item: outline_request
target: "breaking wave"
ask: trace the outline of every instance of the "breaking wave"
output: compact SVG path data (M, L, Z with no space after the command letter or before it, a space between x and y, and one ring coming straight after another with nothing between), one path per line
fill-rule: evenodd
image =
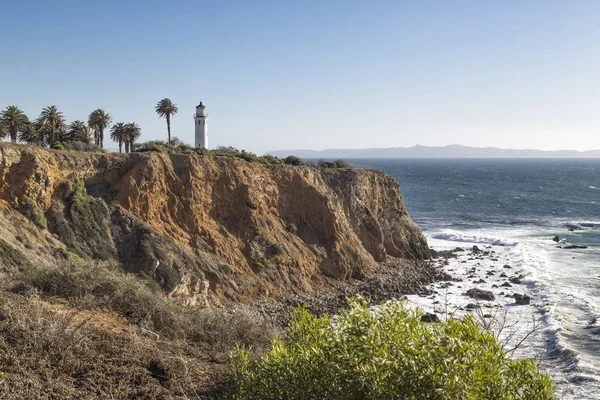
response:
M450 241L457 242L476 243L493 245L500 246L516 246L519 242L510 240L505 238L476 235L463 232L453 231L446 231L431 235L433 239L437 239Z

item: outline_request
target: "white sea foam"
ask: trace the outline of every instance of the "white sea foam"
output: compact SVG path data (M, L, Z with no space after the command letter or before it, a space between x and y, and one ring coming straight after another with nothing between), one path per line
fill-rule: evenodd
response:
M456 316L467 314L466 305L474 301L463 294L470 288L475 287L493 292L497 299L492 302L481 302L483 312L493 314L498 310L508 310L510 321L514 323L517 339L530 329L533 319L542 328L534 339L516 352L515 356L541 358L541 366L550 373L558 388L558 393L565 399L591 400L600 398L600 353L594 344L600 332L600 323L594 322L596 316L600 317L600 302L598 298L597 280L589 277L600 277L597 263L593 263L594 254L561 249L550 239L556 234L556 227L565 225L563 221L555 226L531 226L506 229L501 227L460 231L447 229L426 232L430 245L437 250L456 248L457 242L491 245L484 250L495 251L482 260L466 252L457 252L458 259L451 259L445 269L451 276L463 279L446 288L439 282L431 286L432 294L427 296L409 296L409 304L420 307L427 312L436 312L441 318L451 312ZM502 291L509 295L515 293L528 294L532 300L530 306L514 306L514 300L501 295ZM506 278L500 279L500 272L505 272L508 276L521 275L521 283L508 288L500 287ZM484 278L485 283L476 284L472 281ZM585 221L580 224L594 224L600 221ZM474 267L476 277L468 278ZM501 268L505 264L511 265L511 269ZM492 270L495 275L487 275Z
M598 190L600 190L600 188L595 186L589 185L591 186L588 186L589 189Z
M518 244L517 240L516 242L503 237L495 237L463 232L465 231L445 230L443 231L432 235L433 238L448 241L481 244L486 244L500 246L514 246Z

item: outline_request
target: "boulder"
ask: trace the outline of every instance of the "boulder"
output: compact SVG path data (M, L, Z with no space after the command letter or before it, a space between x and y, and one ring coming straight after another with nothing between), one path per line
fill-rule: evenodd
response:
M159 340L160 336L156 333L151 331L144 328L141 328L140 330L140 334L141 336L146 337L153 340Z
M482 252L482 250L475 245L472 247L472 251L474 254L478 254Z
M558 243L560 241L560 237L559 236L555 236L551 239L555 242Z
M516 284L520 284L521 282L520 278L518 277L510 277L509 280L511 283Z
M425 314L421 316L421 321L424 322L429 323L436 322L440 322L440 321L437 315L432 313L425 313Z
M493 293L489 291L482 290L474 288L467 290L466 295L472 298L477 299L491 301L495 300L495 297Z
M531 300L531 299L528 295L514 294L513 296L517 305L529 305Z
M449 281L453 280L453 277L449 274L445 272L440 272L438 276L437 275L437 280L442 281Z

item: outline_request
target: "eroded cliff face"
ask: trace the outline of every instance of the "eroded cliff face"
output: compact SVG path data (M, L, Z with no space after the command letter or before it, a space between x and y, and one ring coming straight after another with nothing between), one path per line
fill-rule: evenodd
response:
M371 272L390 257L417 259L429 258L429 250L422 232L411 220L403 203L398 182L381 172L361 169L324 169L307 167L267 166L231 158L194 155L170 155L161 153L97 154L58 151L0 143L0 204L7 210L18 208L25 196L34 200L46 215L53 240L61 240L84 255L116 260L123 270L154 279L169 295L187 303L226 302L311 290L330 283L332 279L347 279ZM68 183L82 178L88 194L78 195ZM85 235L81 245L74 244L73 239ZM87 221L85 217L90 209L96 216ZM100 252L90 248L99 246L104 250ZM107 205L98 204L98 197Z

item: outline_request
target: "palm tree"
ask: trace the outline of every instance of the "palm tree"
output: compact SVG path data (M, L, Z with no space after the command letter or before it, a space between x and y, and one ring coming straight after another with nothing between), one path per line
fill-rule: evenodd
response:
M1 119L0 121L0 139L4 139L8 134L7 130L6 129L2 123Z
M50 106L43 109L38 120L38 124L40 125L40 129L46 137L47 143L51 146L57 141L61 141L65 128L65 119L63 116L62 112L59 112L56 106Z
M80 120L76 120L69 125L67 133L65 139L66 141L75 142L80 142L89 143L90 139L88 128L84 122Z
M125 144L126 152L129 152L133 150L133 146L135 142L141 135L141 130L139 126L134 122L125 125Z
M88 120L88 125L95 130L95 137L96 145L103 147L104 131L110 124L112 121L112 119L108 113L101 109L96 109L89 115Z
M112 126L110 130L110 138L114 141L118 143L120 154L122 151L122 147L125 142L126 144L126 137L127 133L126 124L122 122L119 122Z
M4 111L0 113L0 123L4 126L5 132L9 134L11 139L11 143L16 143L18 138L19 133L24 130L29 123L29 118L16 106L12 105L7 107Z
M19 135L19 141L26 143L35 143L39 145L43 144L43 139L37 129L34 123L28 123L25 129L22 130Z
M158 102L155 108L156 112L160 117L164 117L166 118L168 133L168 144L171 145L171 129L170 124L171 120L171 116L178 112L178 107L174 104L172 102L169 98L165 98Z

